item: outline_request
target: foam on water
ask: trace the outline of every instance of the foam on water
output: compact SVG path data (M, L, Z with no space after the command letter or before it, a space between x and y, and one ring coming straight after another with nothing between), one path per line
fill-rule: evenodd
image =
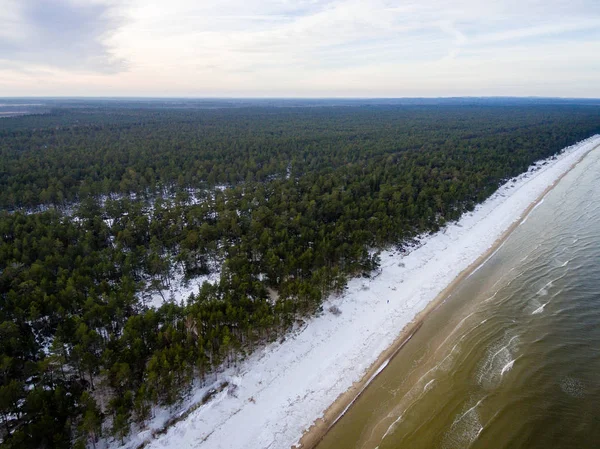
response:
M543 197L531 210L523 219L519 225L520 226L524 224L529 218L531 214L535 210L543 203L545 199Z
M435 379L432 379L425 385L423 389L425 391L429 391L432 387L432 385L435 381Z
M561 390L570 396L577 398L581 398L585 396L585 388L583 383L579 380L575 378L570 377L566 376L560 380L560 386Z
M536 292L536 295L541 296L546 296L548 293L548 289L552 287L553 284L551 283L554 281L550 281L546 284Z
M484 300L483 303L485 303L494 299L498 293L500 291L498 290L496 291L489 297Z
M511 370L515 363L516 359L514 359L507 363L502 369L500 375L502 376L507 372Z
M393 432L402 419L404 415L403 412L401 415L397 417L395 421L390 425L383 436L381 441L382 441L392 432Z
M475 274L478 271L492 258L497 254L505 244L507 242L505 241L500 244L500 245L496 250L479 265L466 277L469 278Z
M545 307L550 303L552 299L559 295L563 292L563 288L559 288L559 289L551 294L551 299L543 303L542 303L536 299L531 300L532 305L536 308L530 313L533 315L543 312ZM550 288L554 286L554 282L555 282L565 277L567 273L566 273L550 281L546 284L539 290L536 293L537 296L543 297L548 295ZM561 266L565 267L568 262L568 261Z
M512 352L513 346L517 344L519 336L515 335L508 340L505 344L497 344L489 348L487 354L486 358L479 369L478 383L485 388L495 388L499 382L504 372L512 367L511 363L515 363Z
M466 320L472 316L475 312L472 312L469 314L460 321L455 327L448 335L440 345L438 348L439 349L443 346L458 329L464 324Z
M417 380L416 384L421 383L429 374L434 372L438 370L446 371L449 367L453 360L453 355L454 351L458 348L460 340L453 347L443 360L430 369Z
M477 439L484 427L482 426L480 418L476 408L484 401L486 397L481 399L473 406L458 416L454 421L452 425L445 435L442 448L447 449L463 449L468 447Z
M520 262L523 262L527 260L541 245L541 243L539 243L527 254L521 260L520 258Z
M335 420L332 425L334 425L338 420L342 418L362 393L372 382L385 368L389 363L391 359L386 359L378 368L374 374L369 378L356 397L348 404L340 415ZM408 340L412 338L412 334L406 339Z
M544 311L545 306L550 302L546 302L548 303L543 304L532 312L532 315L538 314Z

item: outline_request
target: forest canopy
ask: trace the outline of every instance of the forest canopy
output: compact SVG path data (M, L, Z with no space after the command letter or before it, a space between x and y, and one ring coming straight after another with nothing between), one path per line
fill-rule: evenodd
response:
M390 104L354 104L322 105L317 102L278 104L229 103L222 108L217 100L205 107L99 102L53 105L42 113L0 119L0 403L0 438L6 448L91 447L100 437L124 439L133 425L143 425L152 415L154 405L176 405L199 382L225 365L235 364L258 346L286 334L294 323L319 312L325 297L343 291L349 277L368 275L378 267L378 251L392 246L401 248L419 233L435 231L485 199L502 183L526 170L532 163L600 131L600 106L589 104L490 103ZM182 301L169 300L170 283L200 279L213 271L219 274L217 282L207 283ZM161 308L147 304L148 295L166 293Z

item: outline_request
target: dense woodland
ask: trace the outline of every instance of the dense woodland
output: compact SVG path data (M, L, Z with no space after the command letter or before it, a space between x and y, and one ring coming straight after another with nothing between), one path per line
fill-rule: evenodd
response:
M600 107L592 105L542 105L533 103L516 105L372 105L291 107L255 106L210 109L95 105L53 108L46 114L0 119L0 419L0 437L4 448L92 447L100 436L123 440L133 424L150 420L154 405L176 405L198 381L214 377L220 367L238 362L257 346L285 335L297 321L321 311L324 297L343 290L350 276L368 276L378 265L377 250L392 246L401 247L417 234L438 229L489 196L503 182L524 171L533 162L600 131ZM191 280L220 269L220 282L205 285L180 304L166 300L159 309L146 306L145 295L166 292L178 273Z

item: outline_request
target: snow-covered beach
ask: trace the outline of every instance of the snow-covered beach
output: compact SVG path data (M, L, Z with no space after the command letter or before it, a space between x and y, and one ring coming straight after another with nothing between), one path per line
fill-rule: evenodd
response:
M582 157L600 144L600 136L596 135L564 150L560 155L537 163L525 173L506 183L490 198L460 219L434 234L421 237L419 245L406 255L392 250L381 253L381 273L372 279L353 279L342 296L329 299L324 305L324 312L290 335L284 341L271 344L253 354L236 368L230 368L220 376L219 382L228 381L228 386L155 439L151 437L151 430L145 431L129 442L128 448L149 440L148 448L183 448L191 447L233 449L289 448L298 443L307 430L330 410L320 427L325 428L335 420L351 401L387 363L386 354L411 333L410 324L462 274L484 262L502 237L531 210L534 203ZM207 390L199 390L186 404L197 402ZM164 422L164 413L152 423L159 428ZM336 314L329 310L336 305ZM354 392L343 394L354 387ZM329 409L335 401L337 407Z

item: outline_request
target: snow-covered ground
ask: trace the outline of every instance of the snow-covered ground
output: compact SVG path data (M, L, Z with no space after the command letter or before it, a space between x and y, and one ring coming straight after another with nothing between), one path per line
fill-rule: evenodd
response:
M600 136L596 135L567 149L557 157L536 164L527 172L502 186L495 194L471 213L465 214L458 223L451 224L435 234L420 237L420 244L407 255L392 251L381 254L381 274L373 279L356 279L350 282L344 295L328 300L321 315L314 318L282 342L271 344L252 355L237 368L228 369L218 380L230 382L228 387L150 443L146 448L259 449L290 448L339 396L360 380L382 352L391 345L406 325L464 270L477 260L524 212L534 201L584 154L600 144ZM146 431L129 444L149 438L150 432ZM328 312L333 304L339 308L341 314ZM202 392L197 390L195 398L202 397Z
M192 293L196 294L199 290L204 282L212 284L218 283L220 279L221 271L219 266L213 265L210 274L198 276L186 282L182 270L179 268L173 275L170 288L166 288L159 292L158 291L146 292L140 295L141 302L146 306L152 308L158 308L166 302L172 302L178 304L185 303Z

